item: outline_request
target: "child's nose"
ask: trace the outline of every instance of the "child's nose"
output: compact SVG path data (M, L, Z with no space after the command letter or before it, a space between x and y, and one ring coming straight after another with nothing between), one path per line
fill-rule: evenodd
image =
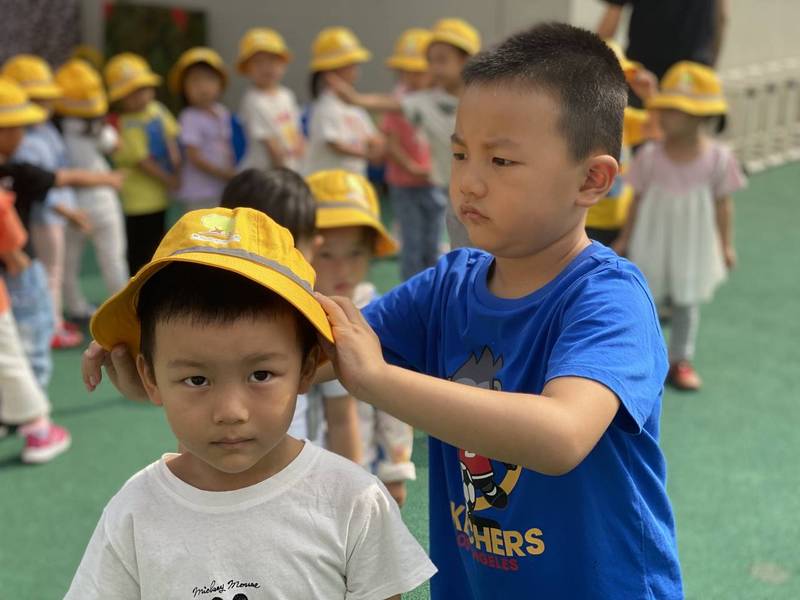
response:
M247 422L249 418L249 411L247 401L243 393L229 388L220 394L214 405L213 419L216 424L234 424Z

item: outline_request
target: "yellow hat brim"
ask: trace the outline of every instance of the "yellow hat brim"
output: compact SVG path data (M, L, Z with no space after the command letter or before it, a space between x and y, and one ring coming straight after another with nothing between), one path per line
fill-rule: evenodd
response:
M104 116L108 111L108 102L104 96L99 95L94 97L83 100L73 100L66 98L62 98L55 104L55 110L59 115L71 117L86 118L91 119Z
M339 55L331 57L313 59L310 65L311 70L315 72L332 70L355 64L367 62L371 59L371 53L367 50L363 48L357 48Z
M278 56L288 62L292 60L293 54L287 49L283 49L273 46L266 46L253 48L242 54L237 58L237 71L241 74L245 74L245 64L251 57L260 52L264 52Z
M139 293L143 285L158 271L173 262L185 262L223 269L247 278L279 295L296 308L324 338L333 343L333 336L327 316L318 301L302 286L278 271L241 257L214 253L189 252L176 256L170 256L152 261L142 268L129 282L124 289L105 302L96 312L91 321L90 330L94 339L107 350L121 343L125 344L134 358L139 353L141 329L136 310Z
M728 110L728 105L724 98L719 97L715 98L703 99L693 98L682 95L659 94L646 101L646 108L651 109L675 109L696 116L713 116L725 114Z
M120 84L111 86L108 93L109 101L114 102L141 88L148 87L156 87L161 84L162 78L158 74L152 73L141 73L135 77Z
M471 56L475 55L480 50L474 44L460 36L446 31L434 32L434 33L427 47L436 42L445 43L454 46L462 50Z
M48 119L48 112L32 103L28 102L20 106L17 110L7 109L0 111L0 127L23 127L44 122Z
M386 60L386 65L391 68L411 72L426 72L429 67L427 60L424 57L414 58L403 56L392 56Z
M25 85L23 83L23 88L30 99L37 100L52 100L60 98L63 96L63 91L59 86L53 83L43 83L45 84Z
M337 228L362 226L370 228L377 232L376 245L374 251L375 257L383 257L396 254L399 248L397 243L386 230L383 224L361 211L347 207L325 207L318 204L317 208L316 225L318 230Z

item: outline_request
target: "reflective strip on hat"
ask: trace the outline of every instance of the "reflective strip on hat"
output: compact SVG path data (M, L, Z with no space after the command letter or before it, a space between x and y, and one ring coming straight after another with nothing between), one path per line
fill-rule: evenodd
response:
M0 106L0 112L13 112L33 107L34 105L30 102L26 102L15 104L14 105Z
M80 99L62 98L58 101L60 106L64 107L77 108L91 108L95 106L98 102L102 102L102 98L98 96L97 97L84 99Z
M170 256L174 256L187 253L201 253L220 254L245 259L267 267L280 273L288 278L303 288L304 290L313 295L313 289L310 283L300 277L284 265L259 255L242 249L220 248L200 246L176 250Z

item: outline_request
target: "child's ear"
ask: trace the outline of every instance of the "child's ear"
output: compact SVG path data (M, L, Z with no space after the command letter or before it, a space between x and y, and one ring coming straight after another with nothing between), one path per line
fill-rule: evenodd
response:
M298 394L304 394L308 392L312 384L322 356L322 350L319 344L315 344L306 357L303 365L302 366L300 382L299 383Z
M590 157L585 163L584 176L576 201L576 205L587 208L593 206L607 195L619 172L619 166L616 160L610 155L599 155Z
M163 405L163 403L156 382L154 374L143 355L140 353L137 357L136 362L137 370L146 392L152 403L159 406Z

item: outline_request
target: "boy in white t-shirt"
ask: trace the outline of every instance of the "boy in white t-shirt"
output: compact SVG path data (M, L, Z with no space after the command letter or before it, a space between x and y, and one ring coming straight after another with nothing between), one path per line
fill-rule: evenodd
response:
M66 599L147 599L216 597L228 600L242 594L250 600L313 598L395 598L425 582L436 570L404 525L398 509L382 484L354 463L287 435L297 394L308 389L320 357L317 335L333 340L326 316L313 294L314 271L294 246L290 233L261 212L245 208L215 209L188 212L167 234L149 264L95 313L91 334L106 349L123 342L137 358L137 367L151 402L163 407L183 453L167 455L133 476L107 505L67 594Z
M357 37L348 29L340 27L326 28L319 33L312 47L311 76L311 90L314 101L311 107L308 136L309 146L303 173L308 174L323 170L341 169L360 175L366 175L368 163L377 161L383 157L384 146L383 137L378 131L366 110L354 104L346 102L326 86L328 74L332 74L351 85L357 81L359 74L359 64L368 61L371 55L360 43Z
M287 167L298 171L304 152L304 142L300 130L300 114L293 91L281 85L291 54L279 33L267 28L256 28L248 31L241 40L237 67L251 82L242 99L239 115L243 122L247 139L247 149L240 165L240 170L251 168L266 169L272 167Z

